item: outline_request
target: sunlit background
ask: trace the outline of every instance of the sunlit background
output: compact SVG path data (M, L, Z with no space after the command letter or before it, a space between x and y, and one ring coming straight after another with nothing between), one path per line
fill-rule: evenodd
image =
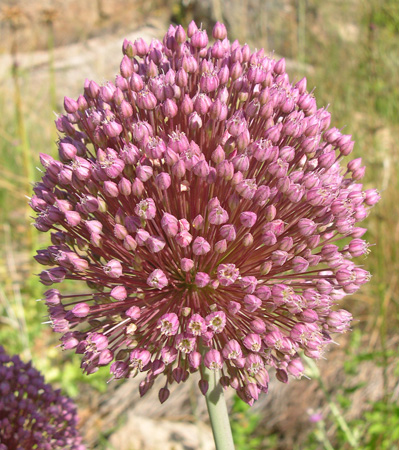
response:
M361 157L368 167L364 183L365 188L377 187L383 199L366 220L369 229L366 240L372 244L372 252L361 264L374 275L371 282L343 303L355 316L352 333L342 336L323 361L306 369L310 379L292 380L287 386L272 379L269 393L250 408L230 393L229 399L234 437L237 450L321 450L394 450L399 448L399 312L399 221L399 2L395 0L111 0L0 0L0 343L10 353L18 353L26 360L31 359L46 378L74 398L78 405L82 430L90 449L128 450L214 449L211 432L206 422L205 403L196 386L196 380L177 386L168 401L161 407L155 390L139 400L136 381L106 383L109 377L107 368L87 377L80 373L80 358L56 348L58 341L46 321L44 304L36 301L44 290L35 274L41 270L32 257L36 249L46 246L47 235L39 235L32 225L31 212L27 204L33 181L40 179L38 152L56 155L57 136L54 121L57 113L61 113L64 94L76 98L82 91L85 77L101 83L114 78L120 67L122 39L142 37L148 42L164 35L170 23L186 25L193 19L209 32L218 19L226 24L230 38L286 59L291 81L307 76L309 90L313 89L319 106L328 106L334 125L353 135L356 141L353 157Z

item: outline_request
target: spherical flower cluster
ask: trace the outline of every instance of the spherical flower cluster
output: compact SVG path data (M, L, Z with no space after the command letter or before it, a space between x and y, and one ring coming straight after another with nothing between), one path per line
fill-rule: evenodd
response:
M139 388L143 395L161 373L166 377L166 386L158 393L161 401L168 399L170 383L185 381L191 373L199 371L201 392L208 390L203 368L221 370L222 386L231 386L250 404L268 389L268 369L275 370L278 380L287 382L289 374L298 377L304 372L299 353L320 359L332 333L342 333L350 327L351 314L334 306L344 295L356 292L370 275L351 260L368 252L368 244L360 238L366 230L356 226L380 198L376 190L363 190L359 181L366 171L359 157L344 167L341 160L352 152L352 137L330 127L330 115L326 108L317 108L313 95L306 90L306 79L290 84L283 59L277 61L236 41L229 43L224 25L217 23L213 31L214 44L208 46L208 35L192 22L186 31L180 26L170 27L162 42L124 41L122 63L115 84L86 81L83 93L77 99L65 98L66 114L57 118L59 161L43 153L40 158L46 173L35 187L31 205L37 213L36 226L41 232L51 230L52 245L36 254L37 262L50 266L39 275L45 286L68 279L85 282L91 290L68 296L51 287L45 294L53 329L62 334L62 346L82 354L82 368L89 374L108 364L113 378L133 377L139 372L147 373Z
M54 390L50 385L45 383L42 375L28 363L23 363L17 355L9 357L4 350L0 345L0 450L54 450L58 449L79 450L86 450L76 429L77 421L76 408L70 399L62 395L59 390Z

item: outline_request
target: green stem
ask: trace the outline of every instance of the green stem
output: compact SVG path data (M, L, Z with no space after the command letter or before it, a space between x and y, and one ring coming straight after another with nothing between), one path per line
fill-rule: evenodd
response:
M312 373L314 377L317 381L327 400L330 410L334 417L338 425L345 434L349 444L354 448L358 448L358 444L357 440L353 434L344 418L336 404L334 402L324 383L322 379L318 368L315 362L309 358L307 361L308 366L312 369Z
M219 373L216 371L205 369L204 374L209 384L209 387L206 396L206 401L216 447L216 450L234 450L234 446L228 412L222 386L219 381Z
M324 420L323 420L317 424L318 429L319 439L320 443L322 443L325 449L326 450L334 450L327 436L327 434Z

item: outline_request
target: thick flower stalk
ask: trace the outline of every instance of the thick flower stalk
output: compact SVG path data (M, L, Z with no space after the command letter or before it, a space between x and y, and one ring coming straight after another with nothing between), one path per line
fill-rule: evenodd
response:
M86 450L76 428L77 424L76 407L70 399L62 395L59 390L54 390L50 385L45 383L42 375L28 363L23 363L17 355L10 357L0 345L0 450L30 450L34 449L43 450Z
M208 46L208 35L191 22L186 32L181 26L170 27L162 42L154 40L149 45L141 39L123 44L124 55L116 81L100 85L88 79L78 100L65 97L65 114L57 119L60 161L42 153L41 160L45 172L30 203L37 214L35 226L43 232L51 230L52 246L38 252L37 261L50 266L39 275L45 286L68 279L83 282L78 294L69 295L52 288L45 293L52 327L61 334L62 347L82 354L82 367L88 374L107 364L114 378L130 378L141 372L147 373L139 388L143 395L161 373L165 376L165 385L158 394L162 402L168 398L170 383L185 381L191 373L200 371L199 387L204 394L208 390L203 368L221 371L221 384L232 387L250 404L268 389L269 369L283 382L304 372L299 352L316 359L321 357L333 333L342 333L350 327L351 314L334 306L344 295L355 293L370 275L351 260L368 253L368 244L361 239L366 230L355 225L367 216L369 208L380 199L375 189L363 191L360 181L366 171L359 157L344 166L342 160L354 149L351 137L330 126L330 115L326 108L317 108L314 96L306 90L306 79L290 84L283 59L276 61L260 50L252 53L247 45L228 42L225 27L218 23L213 30L214 43Z

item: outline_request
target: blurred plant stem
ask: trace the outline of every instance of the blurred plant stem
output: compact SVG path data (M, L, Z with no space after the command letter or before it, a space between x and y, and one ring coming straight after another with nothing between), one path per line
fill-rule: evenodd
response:
M312 378L316 379L320 387L324 394L331 412L337 424L341 429L345 435L349 444L351 445L351 447L356 449L358 448L358 444L357 440L353 434L343 416L337 406L334 402L323 381L316 363L310 358L306 358L306 362L311 371L309 374Z
M220 377L218 371L213 371L206 368L204 370L204 375L209 384L208 390L205 396L216 448L216 450L234 450L234 445L227 407L222 386L219 381Z
M11 48L12 64L12 75L14 87L14 98L15 110L17 125L17 131L21 149L22 149L24 173L26 176L26 182L27 186L30 186L29 182L32 178L32 160L26 130L23 113L21 92L20 85L20 80L19 67L17 55L18 53L17 40L15 35Z
M48 35L48 42L49 64L49 87L50 103L52 111L56 111L57 107L56 88L55 70L54 59L54 34L53 23L52 19L47 21Z
M317 431L315 434L318 440L323 446L325 450L334 450L334 449L331 443L328 438L326 430L325 422L326 421L322 420L317 423Z
M15 261L13 248L11 244L12 240L11 228L9 223L3 224L4 232L4 247L6 258L7 269L8 275L5 279L4 287L12 293L9 297L1 285L0 288L0 303L4 305L8 324L18 331L18 337L20 341L23 356L31 360L32 356L30 349L30 342L24 306L23 303L20 284L15 278L17 271L17 266Z
M297 55L297 59L300 64L305 64L305 53L306 31L306 0L297 0Z
M54 47L55 47L54 30L54 22L58 14L56 8L46 8L42 11L43 21L45 26L47 30L47 40L48 58L49 80L49 94L50 110L52 114L57 111L56 81L55 72ZM56 142L57 136L56 128L52 126L52 139ZM53 121L53 116L52 116L50 121Z
M33 181L33 160L32 156L26 131L25 121L23 112L22 99L20 84L20 75L18 59L18 41L17 37L18 30L18 26L11 21L10 24L13 37L11 47L12 69L12 76L14 88L14 96L15 112L17 127L17 133L22 156L23 172L25 179L24 185L25 195L29 195L31 191L31 181ZM33 252L35 245L32 227L28 226L26 232L28 248ZM26 223L29 223L30 209L27 205L26 210Z

